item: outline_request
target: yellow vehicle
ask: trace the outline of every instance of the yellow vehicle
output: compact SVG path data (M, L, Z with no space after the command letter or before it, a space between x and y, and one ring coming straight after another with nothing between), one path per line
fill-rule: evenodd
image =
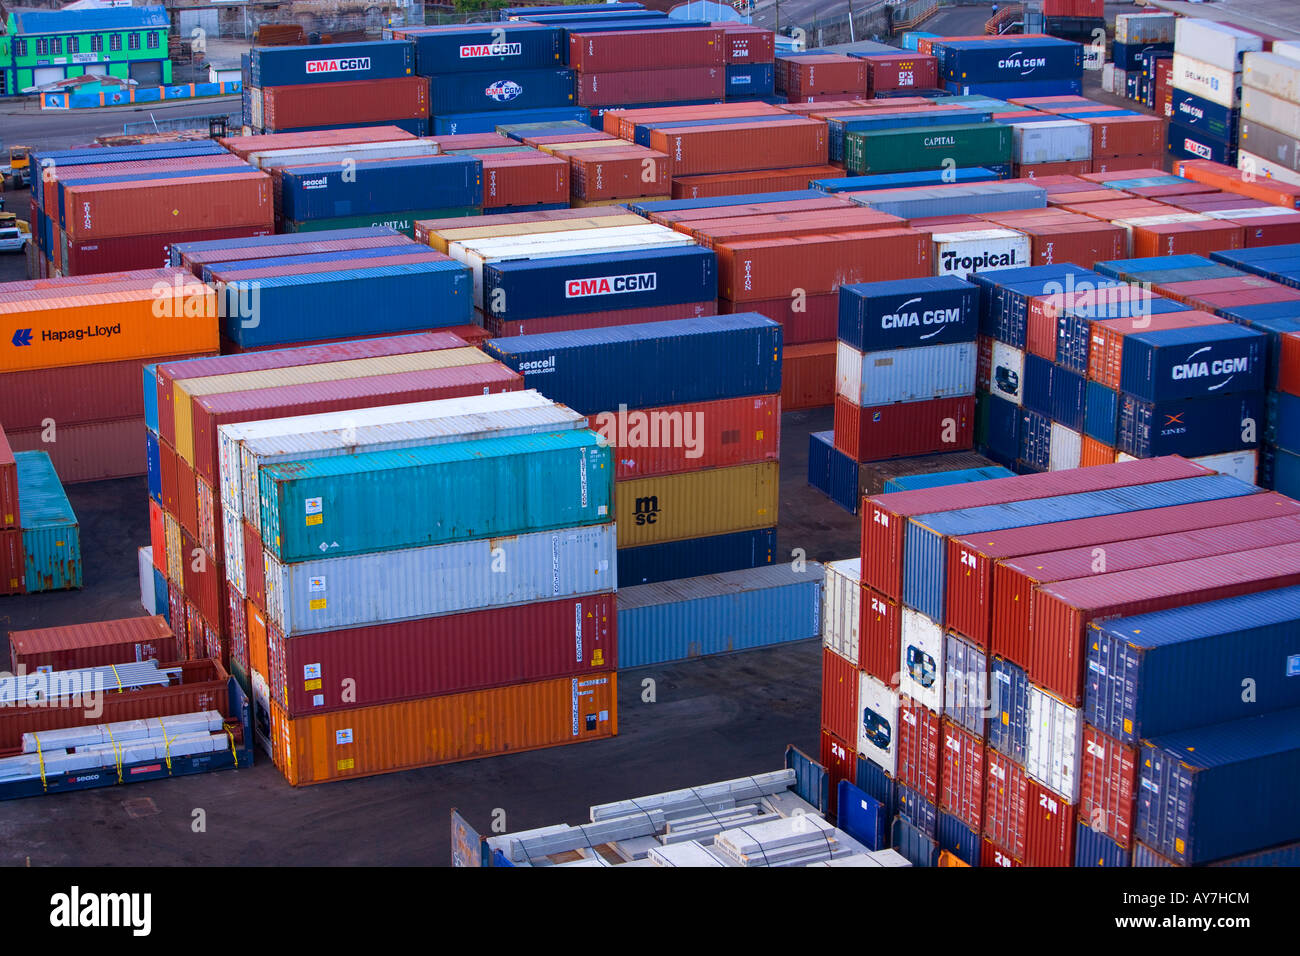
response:
M15 145L8 148L4 166L0 170L10 181L15 188L20 188L28 184L30 180L30 146Z

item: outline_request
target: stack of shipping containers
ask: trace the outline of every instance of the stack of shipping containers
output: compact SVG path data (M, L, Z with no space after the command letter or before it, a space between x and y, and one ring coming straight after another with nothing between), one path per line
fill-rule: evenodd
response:
M1260 36L1207 20L1179 18L1176 23L1175 46L1172 62L1173 101L1167 143L1169 153L1176 159L1193 158L1234 165L1237 161L1237 131L1242 99L1242 58L1247 51L1262 51L1264 42Z
M586 33L579 30L567 31L568 62L574 73L577 104L590 108L622 107L647 103L722 100L726 91L727 77L725 66L724 33L720 28L703 26L672 30L670 42L660 34L646 30L614 30Z
M48 455L43 451L11 451L4 434L0 430L0 595L81 588L83 572L79 523Z
M1300 159L1296 152L1296 143L1300 138L1300 43L1274 43L1270 45L1271 53L1247 52L1243 55L1242 94L1237 163L1242 170L1262 179L1275 179L1292 184L1300 184ZM1221 161L1231 163L1230 157Z
M1104 67L1103 88L1116 95L1140 102L1157 111L1157 115L1170 117L1179 110L1177 95L1171 83L1176 18L1172 13L1157 12L1116 15L1112 51L1112 63ZM1170 107L1169 112L1164 109L1166 102Z
M716 25L723 31L724 71L726 80L725 100L742 100L772 96L775 91L775 36L771 31L743 23L725 22Z

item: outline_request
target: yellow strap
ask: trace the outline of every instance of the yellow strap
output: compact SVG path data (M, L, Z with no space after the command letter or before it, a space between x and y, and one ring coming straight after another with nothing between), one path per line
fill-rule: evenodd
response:
M167 732L165 725L160 720L160 725L163 732L165 744L165 761L170 776L172 768L170 753L170 737Z
M38 734L33 733L32 735L36 742L37 746L38 763L39 763L41 779L44 793L48 791L48 783L46 777L42 748L40 739Z
M109 724L103 725L108 733L112 747L113 747L114 761L118 779L118 783L122 783L122 748L117 744Z
M238 757L232 733L229 728L223 726L223 728L227 734L230 744L231 753L234 760L234 767L238 769Z
M119 675L117 669L115 665L109 665L113 671L116 681L117 679L119 693L123 692L124 689Z

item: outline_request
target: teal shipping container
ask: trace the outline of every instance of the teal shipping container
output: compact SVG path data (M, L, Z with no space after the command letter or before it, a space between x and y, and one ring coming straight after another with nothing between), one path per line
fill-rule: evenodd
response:
M935 487L939 487L1014 476L1013 472L1001 466L992 465L984 467L894 477L885 482L882 493L886 493Z
M41 451L15 452L27 592L82 588L82 564L78 521L48 454Z
M787 563L623 588L618 593L619 665L620 669L755 648L819 637L823 567L809 561L799 570Z
M595 433L586 429L557 433L526 435L285 463L262 468L259 473L261 525L265 546L282 564L604 523L612 516L613 490L612 447L603 444Z

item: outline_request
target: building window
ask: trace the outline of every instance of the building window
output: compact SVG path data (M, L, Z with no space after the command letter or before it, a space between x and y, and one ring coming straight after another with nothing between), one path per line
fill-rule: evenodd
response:
M48 52L48 41L44 38L37 38L36 43L36 49L37 55L46 55Z
M140 33L132 33L128 34L128 50L140 50Z
M62 53L62 38L50 38L49 43L49 53L57 55Z
M15 53L18 56L27 56L27 41L24 39L16 39L14 47Z
M118 52L122 50L122 38L121 34L110 34L110 51L114 52Z
M155 49L159 48L160 42L160 35L155 32L150 32L147 36L147 47L150 49Z
M103 35L93 35L91 38L91 51L97 53L103 51Z
M79 51L79 38L74 36L68 38L67 51L70 54L77 54Z

